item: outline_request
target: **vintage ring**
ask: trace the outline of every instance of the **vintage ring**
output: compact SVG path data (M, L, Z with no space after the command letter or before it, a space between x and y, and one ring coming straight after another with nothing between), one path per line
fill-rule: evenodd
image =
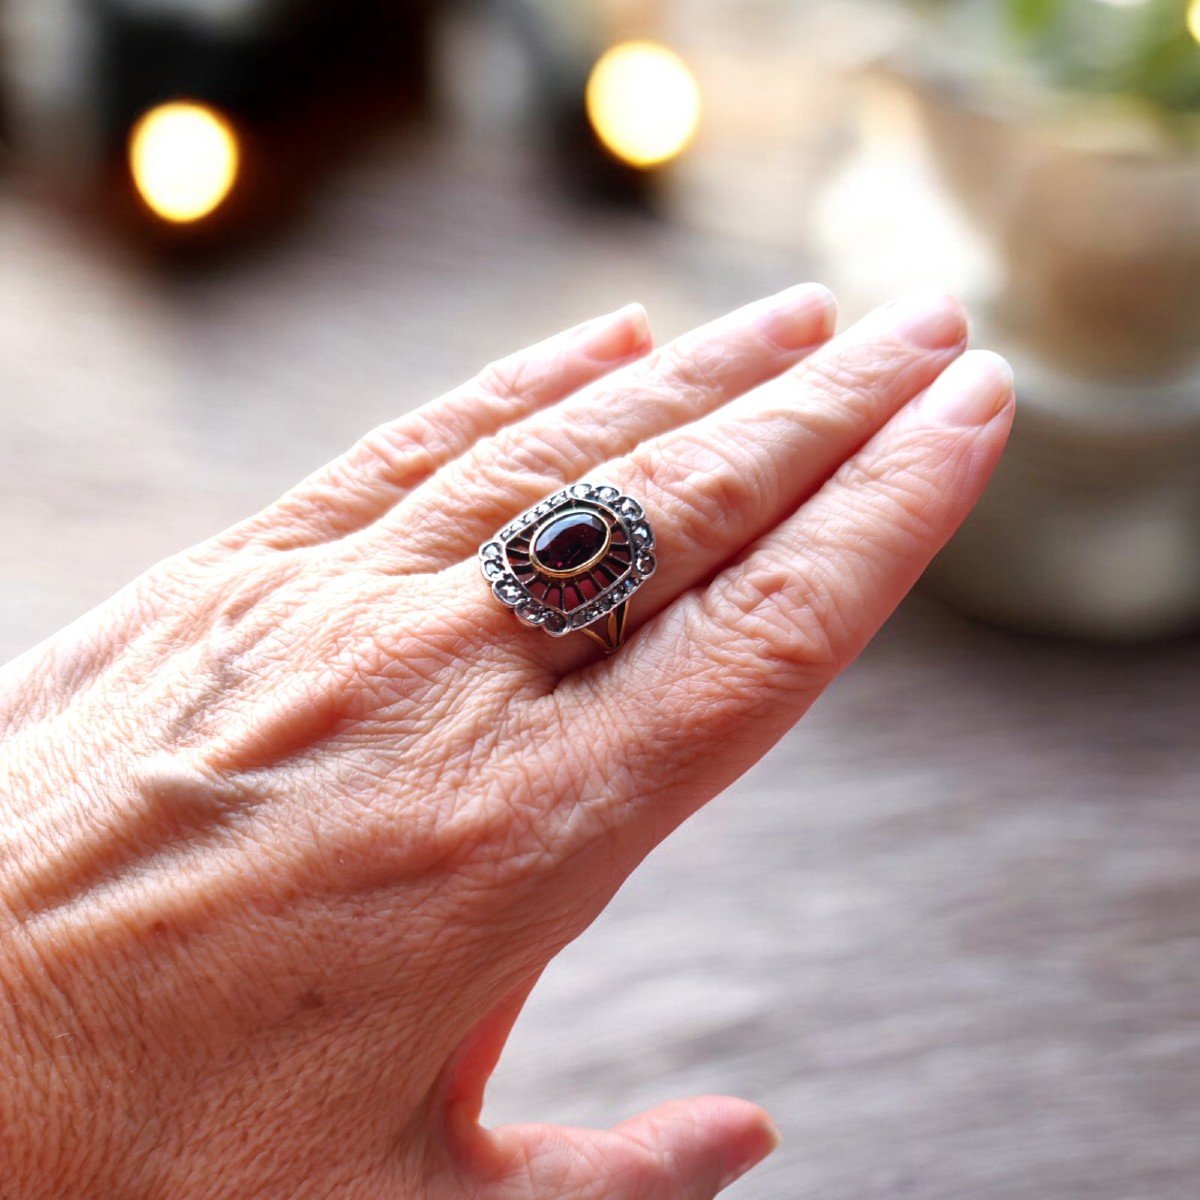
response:
M639 502L602 482L580 482L564 488L519 515L479 548L480 567L496 598L524 622L558 638L572 632L584 633L611 655L624 639L630 599L655 571L654 534Z

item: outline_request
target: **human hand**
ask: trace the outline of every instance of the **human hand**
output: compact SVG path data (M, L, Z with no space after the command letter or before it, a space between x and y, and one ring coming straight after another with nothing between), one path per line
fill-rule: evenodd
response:
M743 1101L710 1097L672 1103L606 1131L479 1125L483 1088L524 998L548 960L587 926L653 846L760 757L802 714L878 628L977 499L1002 449L1012 416L1011 375L993 355L965 351L965 318L954 302L926 295L885 308L828 344L834 313L825 291L805 286L741 311L652 353L642 312L628 308L492 366L466 387L377 431L259 515L150 571L106 604L0 672L0 1195L5 1200L269 1197L687 1200L709 1197L771 1150L775 1134L766 1113ZM584 638L553 639L520 624L488 594L474 549L512 516L573 478L604 477L643 502L657 534L659 571L635 599L629 644L605 661Z

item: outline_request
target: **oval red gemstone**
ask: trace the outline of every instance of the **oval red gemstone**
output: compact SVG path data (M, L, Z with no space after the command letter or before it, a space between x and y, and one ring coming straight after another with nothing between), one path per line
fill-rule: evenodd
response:
M607 523L594 512L576 511L564 514L545 525L535 538L531 550L536 563L554 573L564 573L579 569L594 559L603 549L609 537Z

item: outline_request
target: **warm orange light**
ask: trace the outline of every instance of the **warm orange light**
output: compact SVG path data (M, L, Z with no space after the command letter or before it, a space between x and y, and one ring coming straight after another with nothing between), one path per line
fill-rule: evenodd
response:
M195 222L210 214L226 199L237 179L241 153L235 130L224 116L208 106L188 101L174 101L151 108L133 125L128 144L129 167L137 190L148 207L162 219L175 223Z
M603 145L621 160L640 168L655 167L679 155L693 139L700 120L701 99L699 85L688 66L676 53L651 41L621 42L604 53L594 66L587 84L585 100L590 122Z

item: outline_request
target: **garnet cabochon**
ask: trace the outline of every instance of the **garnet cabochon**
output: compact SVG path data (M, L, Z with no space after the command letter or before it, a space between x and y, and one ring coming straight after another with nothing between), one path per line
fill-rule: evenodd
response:
M577 511L564 514L547 523L535 537L531 547L532 559L541 567L557 574L566 574L586 567L603 552L609 542L609 528L606 522L595 512Z
M525 536L517 535L507 546L509 565L532 600L564 614L574 612L598 597L629 572L632 554L624 527L615 515L584 502L549 514Z

